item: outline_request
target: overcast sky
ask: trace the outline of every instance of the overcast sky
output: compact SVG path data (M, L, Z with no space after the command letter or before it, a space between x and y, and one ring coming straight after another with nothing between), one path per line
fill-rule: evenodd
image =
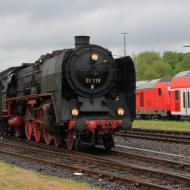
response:
M127 53L131 55L142 51L151 50L162 52L166 50L183 51L190 51L190 48L183 48L181 45L190 44L190 0L0 0L0 71L10 66L18 65L24 62L33 62L42 54L57 49L69 48L74 46L74 41L73 37L76 35L90 35L92 43L101 45L111 50L114 55L123 55L123 40L121 32L126 32L130 33L126 36L127 48Z

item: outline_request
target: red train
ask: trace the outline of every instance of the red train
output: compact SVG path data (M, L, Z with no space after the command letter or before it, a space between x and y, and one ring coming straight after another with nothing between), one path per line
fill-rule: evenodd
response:
M184 71L179 73L172 78L168 80L157 79L148 81L141 81L137 82L136 87L136 110L137 118L148 119L153 118L157 118L162 119L160 118L175 119L190 119L190 70Z

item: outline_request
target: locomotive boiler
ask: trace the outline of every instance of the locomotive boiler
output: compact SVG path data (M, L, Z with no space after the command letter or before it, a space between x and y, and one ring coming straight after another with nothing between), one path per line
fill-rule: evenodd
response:
M54 51L50 54L42 55L36 62L31 64L25 63L17 67L12 67L0 73L0 130L3 135L14 135L18 137L26 137L28 141L34 140L38 143L43 140L48 145L52 143L58 146L65 144L69 150L76 149L81 142L90 145L103 144L107 150L114 146L114 132L118 130L126 130L131 128L133 120L135 116L135 71L132 59L128 56L116 59L113 58L111 52L101 46L90 44L88 36L75 36L75 48Z

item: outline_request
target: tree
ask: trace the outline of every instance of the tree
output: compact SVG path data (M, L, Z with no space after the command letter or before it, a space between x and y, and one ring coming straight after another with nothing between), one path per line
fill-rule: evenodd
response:
M158 60L160 61L155 61L153 66L156 73L156 77L154 78L167 78L171 76L170 74L172 69L171 65L169 63L162 61L164 60Z
M136 70L136 74L137 80L147 80L147 76L149 80L149 78L154 74L150 72L151 69L153 73L153 69L152 66L153 62L157 60L161 60L160 54L156 52L143 52L139 54L134 56L134 61Z
M149 80L157 78L163 78L169 76L170 76L170 72L172 69L172 68L168 63L163 61L162 58L159 53L155 52L144 52L135 56L134 59L136 71L137 80Z
M183 56L183 57L182 61L177 64L176 67L176 71L175 69L176 73L181 71L190 70L190 53L185 53Z
M177 64L183 60L183 53L179 52L165 51L163 54L163 61L166 62L171 65L173 70L175 70L176 64Z
M163 53L163 56L160 55L160 53L152 51L146 51L148 52L143 52L133 56L134 64L135 62L136 74L137 80L149 80L157 78L167 78L172 77L179 72L187 70L190 70L190 53L185 53L177 52L167 51Z

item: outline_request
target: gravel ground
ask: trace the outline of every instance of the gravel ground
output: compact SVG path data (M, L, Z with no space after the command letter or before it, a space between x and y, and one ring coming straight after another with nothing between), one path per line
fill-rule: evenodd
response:
M78 176L77 176L73 174L75 173L69 170L65 169L64 170L55 168L50 166L39 164L34 163L32 162L20 160L10 157L2 155L0 155L0 160L2 160L6 162L7 163L13 164L20 167L38 172L41 174L46 175L57 176L63 178L68 178L77 181L82 182L86 182L97 187L98 187L103 190L138 190L138 188L126 186L116 183L111 183L103 180L95 179L86 175Z
M126 148L116 147L115 150L118 150L127 151L139 153L141 152L146 155L157 156L168 159L190 163L190 146L188 145L177 144L171 143L161 142L148 140L138 139L129 138L126 140L125 140L122 138L117 137L116 139L115 137L115 143L116 145L120 145L138 148L145 149L172 154L179 155L179 156L168 155L164 154L160 154L151 152L147 152L139 150L131 150Z
M171 159L177 161L181 161L185 162L190 163L190 146L187 145L175 144L146 140L128 138L126 142L123 138L115 138L115 143L116 145L120 145L132 147L145 149L162 152L173 154L187 156L183 158L170 155L147 152L143 151L124 148L120 148L116 147L115 150L119 150L131 152L136 153L140 153L148 155L161 157L164 158ZM109 189L110 190L138 190L139 188L124 186L120 184L115 183L111 183L103 180L95 179L86 175L78 176L74 175L74 171L58 169L50 166L46 166L41 164L38 164L27 161L21 161L17 159L5 156L0 155L0 159L23 168L33 170L45 175L51 175L60 177L65 178L69 178L78 181L82 182L86 182L100 188L100 189L105 190Z

